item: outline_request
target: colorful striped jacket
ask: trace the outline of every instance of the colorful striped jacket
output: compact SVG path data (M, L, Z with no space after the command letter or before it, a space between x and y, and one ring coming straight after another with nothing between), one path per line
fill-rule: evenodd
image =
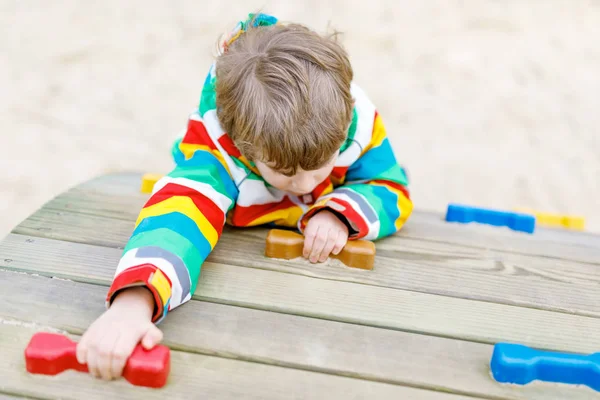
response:
M266 225L296 228L303 231L309 218L317 211L327 207L337 211L345 217L351 227L350 240L362 238L374 240L393 234L399 230L412 212L412 203L409 196L407 178L402 167L397 163L380 116L366 94L353 82L351 89L355 102L352 121L348 131L348 136L330 176L315 188L312 193L301 198L276 189L263 180L254 164L241 155L217 119L215 100L215 72L213 63L204 85L198 109L190 115L185 133L173 146L173 155L176 166L173 171L157 182L149 199L140 213L131 237L124 250L107 297L107 307L119 290L133 286L146 285L153 294L156 306L152 321L158 323L173 309L189 300L195 292L202 264L219 240L225 223L239 227Z

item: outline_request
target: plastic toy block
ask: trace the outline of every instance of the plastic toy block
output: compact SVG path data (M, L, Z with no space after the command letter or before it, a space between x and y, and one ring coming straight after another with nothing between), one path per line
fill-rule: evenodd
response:
M583 231L585 228L585 219L580 216L573 216L549 213L541 212L523 208L519 208L514 211L530 214L535 216L537 225L559 228L564 228L574 230Z
M585 355L543 351L537 350L520 344L499 343L495 345L490 365L493 377L497 382L524 385L535 380L576 385L585 385L600 392L600 353Z
M70 369L82 372L88 372L87 365L79 363L76 358L76 343L63 335L44 332L34 334L25 350L26 371L34 374L55 375ZM123 377L133 385L157 388L165 386L170 370L170 349L160 344L149 351L138 345L128 360L123 372Z
M535 217L531 215L513 212L467 206L456 204L449 204L447 210L446 217L446 221L450 222L469 223L473 222L497 226L505 226L513 230L522 232L533 233L535 229Z
M287 259L294 259L302 256L304 243L304 236L296 232L285 230L273 229L269 231L266 241L265 255L272 258ZM373 242L364 240L358 240L354 241L349 241L341 252L337 255L333 255L329 256L339 260L344 264L349 267L369 270L373 269L376 250Z
M143 175L141 185L141 192L147 194L152 193L154 186L158 180L160 180L163 176L164 175L149 173L147 173Z

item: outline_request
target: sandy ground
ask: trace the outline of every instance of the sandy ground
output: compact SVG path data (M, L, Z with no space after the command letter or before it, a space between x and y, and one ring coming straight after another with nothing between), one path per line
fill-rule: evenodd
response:
M201 86L212 57L217 37L251 10L260 8L281 18L306 23L321 31L330 25L342 31L355 68L357 82L367 90L383 116L399 159L409 168L413 197L418 208L444 210L448 202L462 202L494 207L523 206L586 216L589 229L600 231L600 211L598 206L600 162L600 1L468 0L411 1L403 0L211 1L107 0L0 0L0 236L53 196L79 182L110 171L132 170L166 172L171 166L169 151L172 137L185 125L188 112L196 106Z

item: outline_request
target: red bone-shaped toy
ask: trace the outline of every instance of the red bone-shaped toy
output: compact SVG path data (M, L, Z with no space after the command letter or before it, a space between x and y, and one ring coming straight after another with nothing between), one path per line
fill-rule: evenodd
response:
M88 372L87 365L79 363L76 358L76 343L65 336L58 334L41 332L35 334L31 339L25 351L26 368L28 372L36 374L55 375L67 370L72 369L83 372ZM128 360L123 372L123 377L134 385L158 388L165 385L170 371L170 349L160 344L149 351L138 345Z

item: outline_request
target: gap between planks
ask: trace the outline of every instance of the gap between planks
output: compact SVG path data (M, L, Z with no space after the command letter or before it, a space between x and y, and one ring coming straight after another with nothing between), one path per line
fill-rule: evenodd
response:
M41 397L33 397L29 396L25 397L26 396L18 395L17 393L3 392L0 389L0 400L45 400Z

